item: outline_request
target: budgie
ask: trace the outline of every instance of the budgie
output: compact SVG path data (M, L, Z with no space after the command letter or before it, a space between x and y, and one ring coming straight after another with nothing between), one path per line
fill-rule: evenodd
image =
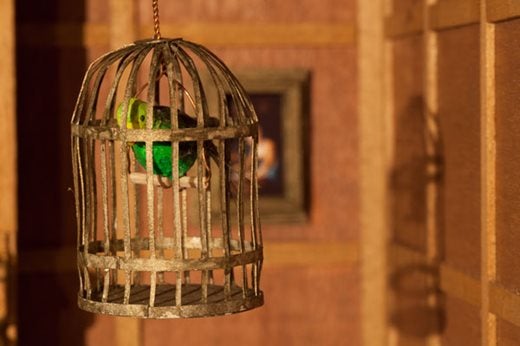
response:
M163 177L172 178L172 151L171 142L154 142L152 147L153 163L153 173ZM147 103L137 98L131 98L128 105L127 120L127 128L132 129L146 129ZM197 143L193 141L179 143L179 177L184 176L192 166L197 158ZM171 129L171 121L170 108L163 106L154 106L153 113L153 129ZM146 168L146 146L144 142L137 142L132 144L132 148L137 162L144 168ZM178 110L178 124L179 128L197 127L197 120ZM211 157L218 163L218 154L216 146L210 141L206 141L204 147ZM123 116L123 104L121 103L118 108L116 113L118 125L122 126ZM214 122L218 122L218 119L210 118Z

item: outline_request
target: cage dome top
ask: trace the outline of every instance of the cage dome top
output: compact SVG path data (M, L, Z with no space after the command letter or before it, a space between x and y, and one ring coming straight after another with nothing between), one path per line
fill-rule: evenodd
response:
M226 65L213 53L202 45L179 38L171 39L162 38L137 41L102 56L91 64L85 76L72 119L74 134L83 135L85 126L111 128L109 139L120 139L122 132L129 132L129 137L142 136L144 132L136 133L122 124L126 121L117 121L116 115L118 106L127 111L133 99L139 98L151 105L150 110L155 105L170 106L172 113L185 112L191 115L197 122L195 126L183 130L182 136L174 131L180 128L175 121L176 117L172 117L171 133L155 133L154 140L201 139L200 128L213 128L204 139L214 139L249 135L256 130L258 119L245 90ZM159 90L168 90L160 95ZM154 126L149 121L147 128ZM216 131L225 127L226 131ZM126 118L127 112L121 112Z

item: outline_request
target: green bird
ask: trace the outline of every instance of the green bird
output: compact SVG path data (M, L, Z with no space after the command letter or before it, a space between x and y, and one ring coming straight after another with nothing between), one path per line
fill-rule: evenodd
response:
M154 142L152 147L153 163L153 173L165 177L172 179L172 149L171 142ZM148 103L136 98L131 98L128 105L127 120L127 129L145 129L146 125L147 109ZM192 166L197 158L197 143L193 141L179 143L179 177L184 176ZM171 115L169 107L161 106L154 106L153 113L153 129L171 129ZM146 168L146 146L145 142L134 142L132 148L137 162L144 168ZM178 124L179 128L193 128L197 126L197 120L178 110ZM210 141L205 141L204 148L218 164L218 154L216 146ZM119 104L117 111L117 122L121 127L123 119L123 104ZM211 118L213 122L219 120Z

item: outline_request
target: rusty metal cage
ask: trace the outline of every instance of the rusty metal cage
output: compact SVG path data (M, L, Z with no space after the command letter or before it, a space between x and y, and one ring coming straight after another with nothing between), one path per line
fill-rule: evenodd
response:
M222 61L203 46L181 39L152 39L139 41L107 54L93 62L86 73L71 122L72 155L77 223L77 262L80 285L78 300L79 307L90 312L146 318L198 317L231 314L263 305L263 294L259 286L263 258L258 206L257 162L258 120L252 105L244 89ZM145 117L137 120L132 108L137 101L146 108ZM171 165L170 175L158 171L157 166L165 161ZM180 166L187 154L191 159L188 172L180 172ZM159 110L168 116L158 121ZM167 148L166 153L158 151L161 146Z

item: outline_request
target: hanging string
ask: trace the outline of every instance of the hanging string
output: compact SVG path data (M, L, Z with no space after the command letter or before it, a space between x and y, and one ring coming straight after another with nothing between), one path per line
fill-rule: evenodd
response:
M160 29L159 24L160 26L159 19L159 13L158 0L152 0L153 15L154 25L154 39L161 39Z

